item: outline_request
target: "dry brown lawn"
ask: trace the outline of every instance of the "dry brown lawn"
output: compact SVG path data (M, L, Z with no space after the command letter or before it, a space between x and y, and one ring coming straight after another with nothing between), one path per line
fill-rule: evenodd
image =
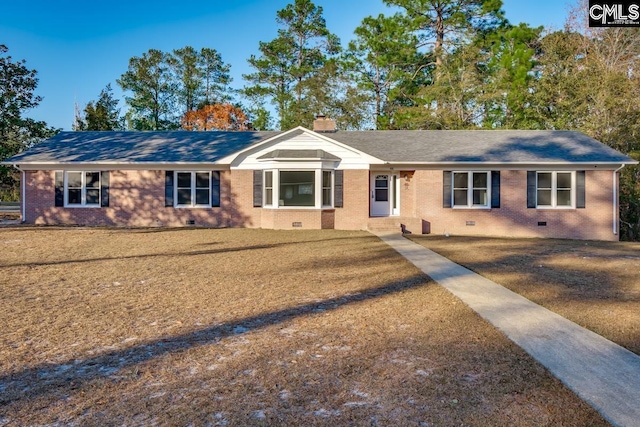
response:
M581 241L550 239L506 239L467 237L412 236L413 240L561 315L615 342L640 355L640 243Z
M517 346L372 235L363 232L178 229L147 229L143 230L15 227L0 230L0 425L94 426L115 425L235 425L500 426L607 426L605 421Z

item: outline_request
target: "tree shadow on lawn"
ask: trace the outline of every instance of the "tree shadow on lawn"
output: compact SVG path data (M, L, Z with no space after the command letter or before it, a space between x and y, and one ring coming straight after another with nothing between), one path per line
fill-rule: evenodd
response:
M640 245L626 242L577 241L556 239L506 239L474 237L411 236L412 240L493 281L611 340L640 355L640 250Z
M69 359L59 363L42 365L0 378L0 414L0 421L39 425L320 425L581 425L607 425L602 418L514 344L427 277L417 274L375 288L244 318L163 339L150 340L128 349L113 351L81 361ZM274 325L284 325L282 329L244 337ZM223 365L210 371L210 363ZM246 349L249 341L257 343ZM338 311L351 305L346 312Z
M344 253L340 245L326 244L320 258L312 257L289 268L320 275L332 272L334 278L348 281L360 268L345 274L343 267L360 263L382 265L386 269L406 269L403 279L360 277L352 287L327 287L328 292L341 292L338 297L319 290L316 300L281 304L259 314L260 301L242 318L214 324L164 338L155 336L124 349L106 349L102 354L79 360L68 356L0 376L0 412L19 420L36 420L32 424L113 424L146 425L158 423L185 425L197 418L218 422L213 417L226 411L238 425L330 425L353 425L354 420L390 420L382 425L407 425L432 417L443 425L460 424L480 425L521 424L565 424L573 415L560 415L550 404L576 411L576 424L604 425L603 421L528 356L427 277L419 273L374 236L355 235L365 243L376 242L360 252ZM220 356L232 356L249 340L267 343L248 350L242 362L222 362L224 369L209 371L209 364L218 362ZM353 350L323 359L313 359L314 344L353 344ZM277 365L291 360L300 348L307 350L306 359L326 362L322 364ZM279 340L283 332L266 328L279 325L300 329L292 341ZM266 419L251 414L271 397L272 403ZM359 406L362 395L351 396L355 392L372 390L371 406ZM410 355L428 366L409 365L397 368ZM278 383L292 392L291 400L280 400ZM244 372L258 368L268 379L255 378ZM300 242L273 243L280 246L317 241L300 235ZM461 412L457 404L462 389L467 412ZM359 290L370 278L375 288ZM342 411L342 421L327 416ZM407 424L393 417L407 415ZM487 415L489 411L498 407L499 415ZM294 418L294 413L304 413L306 418ZM262 330L261 336L244 336ZM285 255L299 250L293 245ZM195 375L188 370L200 366ZM375 319L389 319L387 325ZM223 406L216 398L227 399ZM351 306L345 314L338 310Z
M19 400L40 398L49 395L60 395L76 390L98 379L106 379L122 370L170 353L179 353L195 347L216 343L222 339L279 324L295 318L338 309L342 307L424 286L432 282L424 275L416 275L411 278L355 293L254 316L205 328L184 334L145 342L130 348L110 352L84 360L68 360L54 364L44 364L18 372L0 377L0 404L6 405Z
M247 245L214 249L191 251L155 253L156 254L128 255L113 257L105 257L80 259L60 260L6 264L0 262L0 268L27 267L34 267L95 262L121 260L144 259L163 257L184 256L198 256L250 251L270 249L295 245L301 245L311 243L333 241L337 242L346 240L351 241L362 239L372 240L376 238L373 236L363 236L361 237L350 236L346 237L337 237L317 239L291 241L247 246ZM220 242L212 242L200 245L204 246L211 246L223 244Z

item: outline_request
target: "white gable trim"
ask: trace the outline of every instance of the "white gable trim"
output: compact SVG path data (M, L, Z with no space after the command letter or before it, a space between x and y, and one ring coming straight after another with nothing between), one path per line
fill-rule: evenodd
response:
M217 163L222 164L231 164L237 157L246 152L278 139L282 138L282 137L301 129L306 130L305 128L299 126L289 130L282 133L278 134L255 145L250 146L224 157L217 160Z
M355 157L359 158L360 168L367 168L372 164L384 164L384 161L331 138L323 134L312 131L301 126L297 127L249 147L218 160L216 163L221 164L229 164L231 169L254 169L257 157L269 150L275 149L280 144L290 142L301 135L291 135L299 131L305 137L318 140L319 146L306 146L298 148L311 149L317 149L321 148L330 153L331 149L321 144L324 143L337 148L333 151L339 151L348 152ZM262 159L259 163L263 164L266 162ZM265 166L260 166L259 169L263 168Z
M371 163L375 164L376 163L381 164L386 163L381 159L377 158L371 155L358 150L351 146L338 141L329 137L325 134L312 131L302 127L300 127L304 132L318 138L330 143L337 145L352 152L369 159Z

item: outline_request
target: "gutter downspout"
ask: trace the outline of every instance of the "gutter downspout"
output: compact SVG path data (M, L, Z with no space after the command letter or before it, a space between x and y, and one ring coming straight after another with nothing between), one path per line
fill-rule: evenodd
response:
M21 203L20 207L21 213L21 223L24 223L26 220L25 214L26 216L26 172L17 165L13 164L12 166L21 172L21 195L20 193Z
M618 236L618 230L619 226L618 222L619 212L618 187L618 180L619 182L618 175L619 171L624 168L625 164L622 164L619 168L613 171L613 234Z

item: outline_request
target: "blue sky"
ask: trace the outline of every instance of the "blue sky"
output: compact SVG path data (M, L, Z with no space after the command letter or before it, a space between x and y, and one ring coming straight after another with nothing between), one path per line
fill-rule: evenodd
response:
M70 130L74 115L74 106L76 102L82 107L89 101L97 99L101 89L111 82L116 96L121 99L121 109L125 111L123 95L115 81L127 70L129 58L140 55L151 48L168 51L190 45L197 49L204 47L214 48L220 52L225 63L231 64L234 89L244 86L242 75L251 72L246 60L253 54L258 54L258 42L272 40L277 33L276 12L294 0L213 0L194 2L181 2L162 0L98 0L81 2L73 0L4 1L0 18L0 44L5 44L14 60L25 59L29 68L38 70L39 85L36 93L44 98L39 107L27 113L28 117L46 121L49 125ZM393 12L379 0L314 0L315 5L322 6L329 30L338 35L345 46L351 38L353 31L366 16ZM503 0L506 17L514 24L525 22L535 26L562 28L568 7L558 0Z

